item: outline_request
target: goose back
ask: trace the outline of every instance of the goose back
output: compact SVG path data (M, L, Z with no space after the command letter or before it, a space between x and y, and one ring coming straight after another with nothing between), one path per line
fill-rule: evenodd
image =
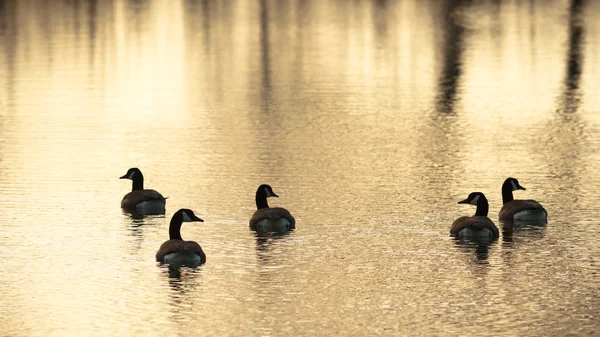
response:
M519 220L521 214L524 219L528 217L531 221L536 219L547 221L547 212L542 205L538 202L534 200L513 200L509 201L503 205L499 213L499 219L502 221L510 221Z
M257 226L261 221L270 220L278 220L285 219L289 224L289 229L295 229L295 219L288 210L283 208L277 207L271 208L262 208L257 210L253 215L249 222L251 229L256 230L258 229Z
M198 255L200 258L200 264L206 263L206 256L201 247L197 242L191 241L187 241L172 239L163 243L160 247L156 254L156 261L161 263L165 263L165 257L170 254L175 253L190 253Z
M463 216L455 220L452 225L450 230L450 234L456 237L460 236L461 231L465 230L469 230L474 232L486 230L489 230L494 238L499 238L499 230L491 220L486 216Z
M145 190L137 190L127 193L123 198L121 202L121 207L128 209L137 208L141 204L145 202L152 204L161 205L164 207L165 202L165 198L158 192L151 189Z

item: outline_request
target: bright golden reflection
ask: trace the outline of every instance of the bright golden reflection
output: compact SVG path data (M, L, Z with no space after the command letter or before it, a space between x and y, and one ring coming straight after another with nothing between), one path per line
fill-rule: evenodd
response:
M0 327L9 336L174 336L196 334L225 336L408 335L592 335L598 330L598 279L600 255L598 212L600 145L600 2L579 0L545 1L232 1L43 1L0 1L0 255L4 260L0 286ZM155 250L167 238L169 217L180 207L191 208L207 222L183 224L182 237L200 242L207 255L207 265L175 277L153 263ZM475 209L456 204L474 190L484 192L490 202L490 216L501 228L501 239L488 246L455 242L448 238L449 225L459 216L473 213ZM254 209L254 192L260 183L269 183L281 197L270 203L287 207L297 219L297 230L285 236L257 239L247 226ZM517 177L526 189L515 196L538 199L550 212L546 227L504 227L496 220L501 204L500 186L507 176ZM133 219L119 210L119 202L130 186L117 178L134 165L143 169L146 186L169 196L166 216Z

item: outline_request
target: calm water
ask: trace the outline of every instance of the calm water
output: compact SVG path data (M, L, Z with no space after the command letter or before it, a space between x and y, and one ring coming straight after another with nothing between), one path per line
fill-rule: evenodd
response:
M227 1L14 1L0 1L0 258L0 336L268 336L461 335L593 335L600 329L600 202L600 1ZM474 207L456 204L473 191L483 191L490 201L490 217L496 222L501 203L500 184L513 175L528 189L515 196L538 199L550 211L547 227L503 228L500 240L488 247L458 243L447 236L452 220L475 212ZM175 278L154 263L154 253L167 238L169 217L180 207L192 208L206 222L183 224L182 236L202 244L209 263ZM260 183L270 183L279 197L270 204L288 208L297 219L297 231L285 236L258 240L246 225L255 208L253 194ZM117 178L134 166L142 168L147 186L169 196L166 215L134 219L120 210L120 201L132 184Z

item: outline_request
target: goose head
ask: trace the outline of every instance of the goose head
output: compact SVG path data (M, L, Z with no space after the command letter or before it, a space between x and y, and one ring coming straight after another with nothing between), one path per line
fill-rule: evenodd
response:
M138 168L130 168L125 175L124 175L118 178L121 179L126 179L133 180L139 177L143 177L142 173L141 172Z
M521 186L516 178L508 177L503 184L503 190L505 186L509 187L511 191L521 190L525 190L527 189L522 186Z
M466 199L458 202L458 204L469 204L477 206L484 201L488 202L484 194L480 192L473 192L469 194L469 195Z

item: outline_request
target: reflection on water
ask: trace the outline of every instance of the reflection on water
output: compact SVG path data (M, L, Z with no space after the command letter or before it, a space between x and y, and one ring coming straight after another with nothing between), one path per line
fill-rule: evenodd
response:
M477 242L471 242L467 241L457 240L456 243L457 248L466 255L472 255L477 262L482 263L487 263L490 247L494 247L496 244L496 242L489 242L485 243Z
M580 101L579 85L582 69L582 64L583 60L581 48L584 37L583 15L584 7L584 0L573 0L569 9L569 19L568 23L569 31L568 47L567 68L565 79L565 85L562 105L562 110L566 113L576 112Z
M502 222L502 241L508 244L513 243L517 240L524 238L542 238L546 228L546 224L542 224L538 222L521 222L516 224L507 222Z
M204 1L7 1L0 1L0 247L4 262L0 285L0 325L9 336L147 335L170 336L199 331L209 335L525 335L591 335L598 330L597 290L600 261L598 214L600 147L600 42L600 2L577 0L504 2L442 1ZM153 256L168 234L168 220L178 208L191 208L206 220L202 225L182 227L182 236L195 239L207 253L207 265L175 272L157 266ZM490 201L490 218L501 227L501 239L488 245L451 240L447 234L452 221L465 212L455 201L471 191L483 191ZM165 216L147 217L123 213L118 205L126 190L117 178L125 167L143 167L154 187L169 198ZM254 190L264 182L276 186L282 198L271 203L288 208L297 219L297 230L286 235L257 237L247 226L255 209ZM522 197L539 200L550 212L546 227L499 224L502 182L511 175L528 183Z
M457 98L457 93L460 89L460 79L462 72L462 57L465 27L459 22L462 5L460 1L446 1L438 8L441 19L441 30L442 40L437 43L442 46L440 55L443 56L438 86L439 94L437 107L439 112L446 113L454 113L453 107Z

